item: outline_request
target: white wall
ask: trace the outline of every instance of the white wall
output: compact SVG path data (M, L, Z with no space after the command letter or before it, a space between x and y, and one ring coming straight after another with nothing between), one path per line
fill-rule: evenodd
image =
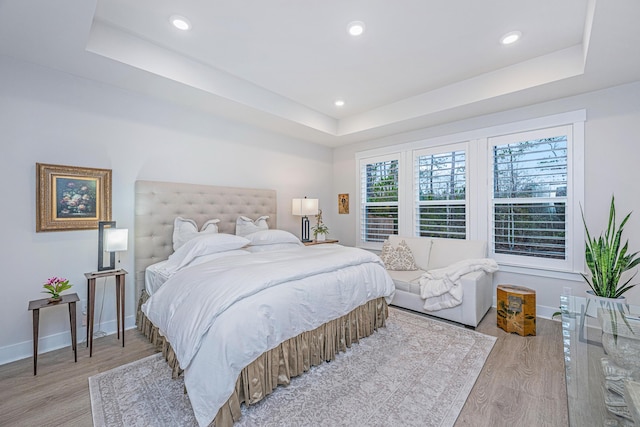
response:
M640 201L637 186L640 163L640 81L627 85L523 108L452 123L364 143L355 144L334 150L334 193L349 193L351 201L351 215L337 215L333 228L345 244L355 244L358 220L353 213L358 199L357 188L355 153L359 151L425 139L581 109L587 109L587 120L585 126L585 199L583 204L588 225L592 234L606 228L610 195L615 192L617 211L621 217L630 211L634 211L626 229L626 237L630 240L630 250L640 251ZM547 316L556 311L564 287L570 287L574 295L583 296L587 286L578 274L574 280L567 280L500 272L495 275L495 284L508 283L526 286L536 290L537 295L538 313ZM640 286L625 294L631 303L640 305ZM640 274L635 281L640 282Z
M276 189L278 193L278 226L299 235L299 218L291 215L291 198L305 196L321 198L321 205L335 198L331 191L332 149L261 131L167 103L48 69L0 56L0 124L2 147L0 158L2 233L3 238L0 253L2 307L0 317L0 364L32 355L32 322L27 301L46 297L41 293L43 281L54 275L68 277L82 300L86 300L86 283L83 273L96 270L97 260L97 230L35 233L35 162L113 169L113 217L119 227L134 228L134 181L141 179ZM68 314L65 306L40 310L40 352L70 344ZM106 284L102 331L115 332L115 290L112 280ZM127 327L133 326L135 308L133 278L132 273L127 277L126 298ZM121 255L122 267L133 273L133 250ZM103 285L98 281L96 310L99 314ZM327 212L324 219L331 227L333 214ZM84 329L79 329L79 336L84 337Z

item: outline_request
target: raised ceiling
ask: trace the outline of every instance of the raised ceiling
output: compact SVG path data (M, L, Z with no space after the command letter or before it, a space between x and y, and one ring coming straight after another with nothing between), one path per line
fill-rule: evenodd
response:
M446 2L418 0L324 0L320 2L271 0L170 1L166 0L40 0L20 1L0 0L0 53L172 101L302 139L333 146L385 136L404 131L608 87L640 79L639 27L634 20L640 15L640 2L633 0L539 0L535 2L498 0L451 0ZM186 33L171 26L169 16L177 14L189 18L193 28ZM347 34L347 23L355 20L364 21L367 30L357 39ZM522 40L512 45L500 45L500 36L515 30L522 32ZM336 98L346 101L343 107L334 106Z

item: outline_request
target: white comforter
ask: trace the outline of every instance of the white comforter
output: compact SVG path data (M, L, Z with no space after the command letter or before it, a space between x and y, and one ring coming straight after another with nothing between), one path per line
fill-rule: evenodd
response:
M143 305L142 310L170 342L185 373L185 382L196 417L200 425L208 425L231 394L240 371L258 356L281 342L345 314L372 299L385 296L390 303L395 288L392 281L378 257L367 251L335 245L318 245L283 251L257 253L245 256L224 258L184 269L173 276Z

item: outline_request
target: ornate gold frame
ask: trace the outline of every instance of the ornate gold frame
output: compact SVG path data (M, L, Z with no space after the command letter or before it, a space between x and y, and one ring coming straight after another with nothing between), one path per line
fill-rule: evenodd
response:
M112 171L108 169L101 169L36 163L36 232L97 229L99 221L111 221L112 177Z

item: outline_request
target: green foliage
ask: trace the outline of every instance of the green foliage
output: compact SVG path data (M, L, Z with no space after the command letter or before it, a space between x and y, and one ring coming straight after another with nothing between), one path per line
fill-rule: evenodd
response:
M596 238L591 236L585 221L584 213L581 206L582 217L587 239L586 243L585 254L586 263L591 273L591 279L584 274L582 275L597 296L609 298L617 298L636 285L630 283L637 273L620 285L621 275L639 264L638 252L628 254L628 241L621 247L621 239L624 227L630 217L631 213L627 214L617 228L616 223L616 216L614 198L612 195L608 223L604 236L602 234Z
M67 279L56 277L51 277L43 286L46 290L41 292L45 293L49 293L51 296L51 298L60 298L60 294L64 291L70 289L72 286Z
M317 238L318 233L319 234L325 234L325 235L329 234L329 230L327 226L323 223L320 223L312 227L313 236Z

